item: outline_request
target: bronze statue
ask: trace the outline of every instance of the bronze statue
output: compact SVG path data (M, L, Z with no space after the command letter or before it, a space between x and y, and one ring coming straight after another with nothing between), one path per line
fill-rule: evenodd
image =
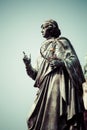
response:
M43 42L41 47L40 48L40 55L37 59L36 67L34 68L32 67L31 62L31 58L24 55L23 61L24 61L26 68L27 73L35 82L34 87L38 87L38 91L36 95L36 98L32 107L32 110L27 121L28 129L31 130L85 130L84 123L83 114L84 110L83 97L82 83L86 81L85 80L79 60L73 47L68 39L64 37L60 37L61 33L61 32L57 23L55 20L50 19L50 20L44 22L41 26L42 31L41 32L43 36L43 37L47 39Z

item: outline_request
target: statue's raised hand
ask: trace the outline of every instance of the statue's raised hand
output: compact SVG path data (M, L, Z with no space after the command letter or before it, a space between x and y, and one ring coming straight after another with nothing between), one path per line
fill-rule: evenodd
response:
M23 52L24 56L23 61L26 66L30 64L31 64L31 55L30 53L29 57L24 53L26 52Z

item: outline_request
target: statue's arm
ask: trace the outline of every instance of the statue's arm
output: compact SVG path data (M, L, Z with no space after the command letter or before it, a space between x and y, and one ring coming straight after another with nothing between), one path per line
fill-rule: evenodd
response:
M26 71L29 77L30 76L34 81L36 79L37 73L36 69L33 68L31 64L27 64L29 65L26 65Z
M79 86L85 81L83 73L81 66L81 65L78 58L76 53L73 47L69 41L66 40L62 42L65 44L63 44L65 49L64 60L65 65L69 74L71 78L75 84L81 84Z
M26 69L26 71L29 77L30 76L34 81L36 78L37 74L37 70L32 67L31 62L31 55L28 57L29 56L25 55L25 52L23 52L24 54L23 62L24 62Z

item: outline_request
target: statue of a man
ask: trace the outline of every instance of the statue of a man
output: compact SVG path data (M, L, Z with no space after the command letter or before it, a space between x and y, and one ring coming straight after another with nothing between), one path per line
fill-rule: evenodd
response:
M29 58L25 55L23 59L24 62L26 67L27 73L35 82L34 87L38 87L38 91L36 95L36 98L32 107L32 110L27 121L28 129L31 130L85 130L84 124L83 113L84 112L83 95L82 83L85 82L81 66L75 51L73 47L68 39L64 37L60 37L61 33L61 32L58 25L56 21L51 19L44 22L41 26L41 32L43 36L46 40L43 42L41 47L40 48L40 55L37 59L36 67L34 69L31 64L31 60L30 56Z

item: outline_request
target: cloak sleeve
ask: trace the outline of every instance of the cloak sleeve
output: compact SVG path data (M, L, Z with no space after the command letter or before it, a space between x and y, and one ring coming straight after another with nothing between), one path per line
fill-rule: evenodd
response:
M69 40L65 38L60 38L59 40L61 43L64 49L64 59L63 59L68 73L73 83L73 84L76 88L76 89L80 91L82 95L83 90L82 89L82 83L86 81L85 80L82 70L80 63L74 49L71 44Z
M26 70L28 75L34 80L36 79L37 74L37 70L33 68L31 64L27 64L29 65L26 65Z
M27 74L34 80L36 80L37 75L41 65L43 59L42 59L41 55L39 55L36 60L34 67L30 64L29 63L26 67Z

